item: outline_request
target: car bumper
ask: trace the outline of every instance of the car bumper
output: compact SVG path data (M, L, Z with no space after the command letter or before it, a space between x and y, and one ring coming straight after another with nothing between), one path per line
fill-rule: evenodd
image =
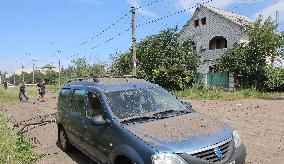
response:
M246 153L246 149L244 145L242 143L239 148L235 150L235 152L231 158L229 163L235 161L235 164L243 164L245 163Z
M228 164L243 164L245 163L246 153L246 149L244 145L242 143L238 148L234 150L235 151L231 154L230 158L226 159L226 161L217 162L217 163ZM200 164L212 164L211 162L200 159L189 155L180 155L185 161L189 163Z

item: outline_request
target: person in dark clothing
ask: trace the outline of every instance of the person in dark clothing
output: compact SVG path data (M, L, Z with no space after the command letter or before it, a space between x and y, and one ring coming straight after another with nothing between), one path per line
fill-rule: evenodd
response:
M42 102L43 102L47 101L44 99L45 91L45 82L44 81L40 81L37 85L39 93L39 99L38 100Z
M8 82L6 81L4 81L4 87L6 90L8 86Z
M25 82L22 82L22 84L20 86L19 100L22 101L22 96L24 96L26 100L29 100L29 96L28 98L26 91L26 86Z

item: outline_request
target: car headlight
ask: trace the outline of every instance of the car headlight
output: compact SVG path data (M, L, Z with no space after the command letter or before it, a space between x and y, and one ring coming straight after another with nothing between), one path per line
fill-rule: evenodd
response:
M179 156L175 154L169 153L157 153L152 156L152 164L186 164L187 162Z
M233 132L233 136L235 144L235 147L238 148L241 144L241 140L239 135L237 131L235 129Z

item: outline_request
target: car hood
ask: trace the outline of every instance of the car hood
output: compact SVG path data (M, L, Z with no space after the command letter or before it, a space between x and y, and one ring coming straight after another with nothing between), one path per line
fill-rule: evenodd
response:
M215 144L232 137L233 129L227 125L215 119L213 119L203 114L197 113L199 112L191 113L168 118L164 119L160 119L152 121L139 123L128 124L124 126L132 133L136 136L141 139L145 142L149 144L159 152L172 152L179 153L188 152Z

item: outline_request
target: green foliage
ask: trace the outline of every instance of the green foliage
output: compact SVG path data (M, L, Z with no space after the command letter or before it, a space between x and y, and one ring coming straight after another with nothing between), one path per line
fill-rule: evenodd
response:
M115 76L118 76L127 75L131 74L132 70L132 54L130 52L126 52L122 54L118 54L120 55L114 57L112 66L111 67L111 74Z
M267 79L265 82L266 89L267 87L269 90L273 90L284 91L284 68L279 68L267 67L265 70L265 75Z
M98 63L96 63L91 66L90 67L90 76L95 77L103 76L106 75L106 66L102 64Z
M76 60L72 61L75 65L75 72L77 77L89 77L89 70L90 66L87 62L86 58L79 58Z
M157 69L153 70L153 77L152 81L170 90L181 90L189 86L193 83L194 78L194 72L189 70L188 71L186 67L180 67L176 65L174 65L170 67L163 67L163 66Z
M75 80L77 77L76 70L75 72L75 67L69 66L68 65L67 69L63 70L63 72L61 74L61 78L62 82L66 82L70 80Z
M237 91L231 92L224 91L224 90L219 88L213 87L206 87L198 85L190 88L188 88L182 91L174 91L173 93L178 97L180 97L190 99L208 99L227 100L245 99L248 98L263 98L268 99L280 96L284 96L284 93L274 92L264 92L258 91L255 87L238 89Z
M162 31L158 34L150 36L141 41L137 45L138 74L139 76L145 79L161 85L166 88L171 89L182 89L191 85L193 81L193 75L196 70L198 58L196 54L191 47L191 41L186 41L181 44L178 40L177 29L167 29ZM112 69L112 73L115 75L120 75L131 74L132 68L132 56L131 52L127 52L119 55L113 62Z
M255 86L259 89L263 89L264 83L267 78L265 72L265 70L268 64L266 60L269 58L272 65L276 57L283 56L283 52L281 50L284 44L284 33L277 33L277 24L270 18L264 21L260 17L257 20L245 28L245 33L248 37L248 43L235 44L232 48L227 51L219 60L217 66L220 70L225 71L229 71L235 73L240 79L242 85Z
M29 84L32 84L33 80L33 75L32 71L31 73L28 73L24 72L23 74L19 75L15 75L15 74L6 79L9 83L14 84L14 79L15 81L15 85L17 85L21 83L22 81L23 75L24 73L24 77L25 81ZM34 75L35 77L35 82L45 79L45 75L41 72L35 71Z
M87 62L86 58L79 58L71 62L75 63L74 64L74 66L69 66L61 72L61 80L62 82L66 82L70 80L74 80L79 77L87 78L90 77L104 76L106 73L106 65L101 63L97 63L91 64Z
M21 134L17 134L12 131L8 126L6 121L3 117L2 113L0 113L0 141L0 163L21 163L19 164L33 163L38 159L44 155L37 154L32 151L33 147L34 147L31 141Z
M59 75L59 73L57 72L51 71L47 71L44 76L44 81L45 79L46 84L54 84L58 81Z

